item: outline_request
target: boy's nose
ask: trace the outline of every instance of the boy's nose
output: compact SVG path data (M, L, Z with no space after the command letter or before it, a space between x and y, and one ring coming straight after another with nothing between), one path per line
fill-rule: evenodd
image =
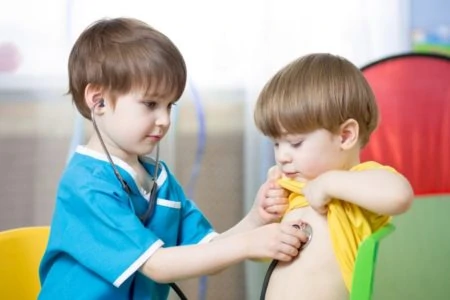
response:
M278 151L276 154L276 160L281 164L289 163L292 162L292 157L288 152L284 151Z
M156 120L156 125L161 126L169 126L170 124L170 114L166 113L162 113L160 114L159 114Z

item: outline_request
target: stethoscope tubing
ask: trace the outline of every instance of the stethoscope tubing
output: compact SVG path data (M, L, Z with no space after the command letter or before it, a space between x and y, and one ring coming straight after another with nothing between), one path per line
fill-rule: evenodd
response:
M91 118L93 125L94 129L102 147L112 168L115 175L124 190L129 194L131 193L131 190L126 182L120 174L106 146L96 122L94 110L97 105L101 104L103 100L94 104L94 105L91 111ZM156 160L154 173L152 179L152 184L150 192L149 202L149 207L142 217L138 217L144 225L148 220L149 220L153 213L156 204L157 182L156 184L159 168L159 154L160 152L159 143L157 143L156 148ZM176 283L169 283L171 287L179 297L182 300L186 300L188 299L183 292Z

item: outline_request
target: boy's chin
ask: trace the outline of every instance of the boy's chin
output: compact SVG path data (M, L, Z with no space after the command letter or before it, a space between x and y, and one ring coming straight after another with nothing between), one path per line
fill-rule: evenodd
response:
M157 149L157 145L153 145L151 146L143 147L137 151L136 152L137 155L140 156L156 156Z

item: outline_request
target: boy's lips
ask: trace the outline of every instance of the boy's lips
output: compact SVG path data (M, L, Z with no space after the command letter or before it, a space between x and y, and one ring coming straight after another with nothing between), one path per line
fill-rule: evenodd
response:
M294 179L294 178L298 177L298 172L283 172L283 175L288 178Z
M148 137L153 140L158 141L160 141L162 139L162 135L149 135L146 137Z

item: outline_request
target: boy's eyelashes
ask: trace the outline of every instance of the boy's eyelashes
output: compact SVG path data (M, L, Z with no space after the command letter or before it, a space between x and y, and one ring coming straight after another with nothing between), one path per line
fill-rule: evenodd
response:
M156 108L157 104L157 102L153 101L143 101L142 103L147 107L151 109L152 109Z
M147 108L152 109L156 109L158 106L160 104L156 101L142 101L142 102ZM169 103L167 106L167 107L169 110L174 106L177 104L173 102L174 103Z
M285 143L288 143L291 147L296 148L300 147L303 144L304 140L300 140L302 141L297 141L293 142L289 141L285 141ZM276 141L274 141L273 144L275 148L278 148L280 144L280 142Z
M300 142L290 143L292 147L296 148L300 147L303 143L303 141L298 141Z

